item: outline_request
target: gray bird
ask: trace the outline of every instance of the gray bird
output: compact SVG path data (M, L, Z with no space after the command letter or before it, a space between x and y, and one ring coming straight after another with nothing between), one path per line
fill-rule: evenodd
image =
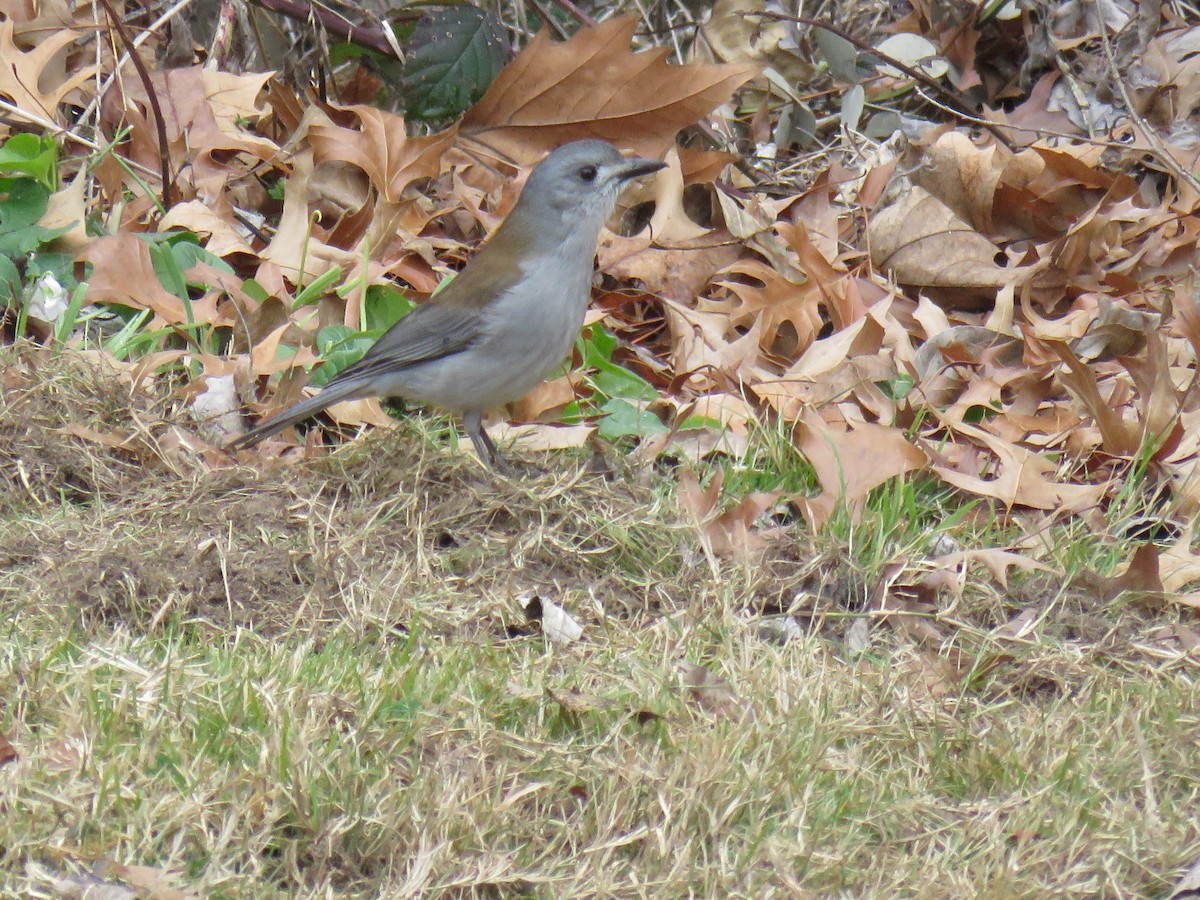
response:
M623 187L631 180L664 168L663 161L623 157L611 144L597 139L569 143L551 153L533 170L515 207L475 257L441 292L396 323L359 360L336 375L320 391L229 443L230 450L248 447L339 402L366 397L400 397L462 413L464 427L481 460L496 471L508 469L482 425L483 412L519 398L539 384L567 356L579 332L590 300L593 260L601 228L611 214Z

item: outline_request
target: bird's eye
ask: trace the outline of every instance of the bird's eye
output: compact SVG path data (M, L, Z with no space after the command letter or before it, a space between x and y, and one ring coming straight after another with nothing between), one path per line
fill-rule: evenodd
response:
M583 181L588 182L594 181L597 175L597 170L595 166L588 165L583 167L579 171L579 176Z

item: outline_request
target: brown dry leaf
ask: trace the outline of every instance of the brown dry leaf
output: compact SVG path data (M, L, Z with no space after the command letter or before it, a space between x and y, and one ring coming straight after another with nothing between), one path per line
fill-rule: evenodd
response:
M1015 568L1024 571L1038 571L1053 573L1057 571L1052 567L1021 554L1011 551L995 548L984 548L980 549L959 551L938 557L931 563L935 568L947 571L957 571L959 567L974 562L979 562L986 568L996 582L1004 589L1008 590L1008 569Z
M404 189L415 179L436 177L439 173L443 154L454 144L458 132L453 128L425 137L408 137L404 118L372 107L359 105L347 108L363 123L361 131L330 124L314 124L307 130L316 162L339 161L350 163L366 173L383 198L390 203L399 203Z
M1018 219L1023 212L1015 201L1013 191L1025 188L1046 167L1042 157L1032 150L1014 154L999 144L977 145L969 136L959 131L949 131L940 135L932 145L925 149L918 163L911 168L913 181L944 203L961 219L983 232L992 234L999 226L995 219L1011 219L1016 212ZM1000 210L994 209L998 199L1003 205ZM1023 233L1016 232L1012 237L1025 237ZM1008 193L999 194L1003 187Z
M118 877L137 888L152 900L192 900L200 895L190 891L183 891L175 888L173 883L181 877L182 873L157 867L126 865L108 862L107 873Z
M278 268L279 273L293 284L300 284L316 278L335 265L351 270L359 261L359 254L331 246L315 235L309 212L310 191L309 184L313 171L313 155L311 150L295 154L293 161L293 171L285 185L283 211L275 234L270 245L258 254L265 265L272 264ZM261 284L269 285L278 280L270 278L261 265L256 277Z
M1189 525L1172 544L1163 551L1160 560L1160 571L1164 589L1169 592L1177 592L1200 581L1200 556L1195 553L1192 548L1194 525Z
M806 85L814 79L817 69L802 53L799 44L798 26L791 22L764 18L761 14L768 9L782 10L782 6L762 0L718 0L701 29L701 34L715 57L724 62L753 63L773 67L789 85Z
M1150 542L1138 546L1124 572L1112 577L1103 577L1089 570L1082 571L1077 579L1077 583L1086 588L1096 591L1104 602L1108 602L1127 592L1146 597L1163 597L1164 593L1163 583L1160 576L1160 549Z
M952 424L952 431L981 443L995 454L999 473L992 478L957 470L948 465L935 465L934 470L946 482L971 494L996 498L1008 508L1022 506L1044 510L1065 510L1077 512L1095 505L1108 490L1105 484L1070 484L1053 481L1056 466L1039 453L1006 441L975 426L957 422Z
M1039 610L1031 607L1025 610L1005 624L992 630L992 636L998 639L1016 641L1022 640L1033 631L1040 614Z
M563 408L576 398L575 385L570 375L544 382L532 390L522 398L511 405L516 421L530 422L537 421L546 413L550 414L549 421L556 421Z
M729 682L705 668L685 660L680 660L677 665L685 695L714 717L726 718L739 722L753 722L756 718L755 708L751 703L741 701Z
M1093 418L1102 436L1104 449L1109 453L1116 456L1130 457L1137 452L1140 442L1138 423L1126 421L1118 409L1114 408L1111 399L1102 396L1097 382L1096 369L1083 363L1064 343L1055 342L1049 345L1060 357L1068 368L1058 376L1075 394L1080 402Z
M517 452L537 452L573 449L584 447L596 429L595 425L584 424L570 425L560 425L539 423L519 424L501 422L487 428L495 443L503 445L511 444Z
M756 523L779 499L781 492L754 492L725 513L716 512L723 483L723 470L718 470L706 487L701 488L694 472L688 470L681 475L678 488L680 502L697 527L701 542L708 555L719 557L744 558L751 557L761 551L769 542L783 534L779 528L755 528Z
M87 181L87 167L81 167L79 172L69 184L49 196L47 210L37 224L41 227L54 230L61 228L69 229L55 239L53 243L54 249L60 252L77 252L85 247L91 242L92 238L87 232L86 224L87 218L85 192Z
M58 106L68 94L88 81L93 75L95 67L85 66L73 72L63 80L51 84L46 76L53 68L52 63L59 52L79 39L79 33L67 29L55 30L47 36L43 35L29 51L23 51L14 41L14 22L6 19L0 23L0 96L16 107L46 120L55 121Z
M667 155L668 168L658 173L653 183L655 211L647 228L639 235L628 237L607 233L603 235L598 248L599 268L615 278L640 282L647 292L691 304L715 274L736 261L744 252L743 247L726 233L702 227L691 220L684 207L684 183L679 154L673 148Z
M714 300L702 299L699 308L703 311L719 312L727 316L732 326L749 328L757 319L762 321L762 349L784 358L796 358L814 342L824 325L820 309L827 295L826 285L819 284L815 279L804 277L799 281L792 280L764 261L752 257L737 261L725 270L719 283L729 295L726 299Z
M953 664L930 650L916 648L897 665L897 676L901 683L906 685L917 700L935 701L956 695L960 690L961 677Z
M577 688L559 689L547 688L547 694L551 699L565 710L575 713L585 713L616 706L615 701L601 696L585 692Z
M622 15L592 28L583 28L570 41L553 43L546 28L540 31L515 60L503 69L479 102L469 109L460 124L461 133L522 165L534 162L545 152L571 140L600 137L645 156L662 157L672 145L679 130L698 121L732 96L733 91L759 71L757 65L704 65L670 66L666 61L670 46L635 53L628 50L638 19Z
M724 388L741 383L752 384L760 380L759 363L762 319L756 319L746 333L731 340L727 336L730 324L727 316L718 312L702 312L668 299L662 303L671 335L671 362L674 372L693 390L698 392Z
M889 205L871 217L868 227L872 262L879 268L890 272L897 281L908 285L988 291L1023 282L1030 274L1029 267L1002 267L994 261L1000 249L960 218L946 205L922 188L914 187L903 192ZM940 305L962 308L979 308L981 302L965 295L960 302Z
M214 201L220 197L231 176L241 175L246 167L238 163L237 154L245 154L254 161L273 162L280 152L276 143L244 128L242 123L256 121L265 114L257 100L272 72L237 75L194 66L151 73L151 81L160 103L173 167L179 172L190 165L197 192L206 200ZM144 86L139 79L127 79L123 84L121 99L106 100L106 116L116 126L118 119L132 122L133 155L140 162L157 171L159 154L157 135ZM110 108L119 102L125 103L120 109Z
M163 288L153 267L147 243L129 232L99 238L77 257L80 261L93 263L94 268L89 280L85 298L88 303L110 302L137 309L147 309L155 313L158 323L181 325L189 322L189 313L183 301ZM193 304L191 313L195 321L206 321Z
M825 522L840 503L844 503L853 516L857 517L869 492L892 477L927 467L928 459L924 451L908 442L900 430L871 423L860 423L850 430L829 424L813 409L804 411L794 433L797 447L813 467L823 492L815 498L795 498L811 527L816 528Z
M174 205L163 218L159 226L161 231L179 228L208 237L204 249L217 256L224 257L234 253L253 254L253 249L230 216L221 215L217 210L200 200L191 200Z

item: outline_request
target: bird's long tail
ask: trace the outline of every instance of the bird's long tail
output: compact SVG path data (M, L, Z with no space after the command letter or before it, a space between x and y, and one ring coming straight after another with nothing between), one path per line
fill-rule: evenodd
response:
M335 403L372 395L370 387L355 379L348 379L344 381L333 381L316 394L300 402L278 415L262 423L229 443L227 449L236 450L254 446L277 432L317 414Z

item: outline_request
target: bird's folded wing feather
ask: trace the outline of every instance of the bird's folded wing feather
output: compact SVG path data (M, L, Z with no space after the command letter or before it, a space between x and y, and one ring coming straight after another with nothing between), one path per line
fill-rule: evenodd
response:
M441 358L460 352L470 347L482 332L482 318L477 310L451 306L435 301L418 306L386 332L368 351L362 359L338 373L334 381L366 379L381 373L400 370L419 363Z

